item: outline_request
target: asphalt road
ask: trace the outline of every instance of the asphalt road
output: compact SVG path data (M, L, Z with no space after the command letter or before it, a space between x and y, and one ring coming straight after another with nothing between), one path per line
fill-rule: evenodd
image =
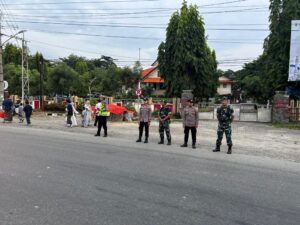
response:
M145 144L136 144L134 140L119 140L113 137L97 138L87 134L78 134L60 131L37 129L32 128L0 127L0 225L148 225L253 225L300 225L300 164L291 162L246 155L227 155L223 152L219 153L189 149L181 149L177 146L159 146L155 143Z

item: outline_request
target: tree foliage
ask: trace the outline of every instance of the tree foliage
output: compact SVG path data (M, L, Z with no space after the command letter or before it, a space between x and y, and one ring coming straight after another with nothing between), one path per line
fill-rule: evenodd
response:
M182 90L192 89L195 97L199 98L208 97L215 94L217 86L217 66L215 52L210 50L206 42L204 24L203 20L198 11L197 6L188 6L186 1L184 1L180 12L175 12L171 18L166 31L166 41L161 43L158 49L158 59L161 76L165 81L167 88L167 96L181 96Z

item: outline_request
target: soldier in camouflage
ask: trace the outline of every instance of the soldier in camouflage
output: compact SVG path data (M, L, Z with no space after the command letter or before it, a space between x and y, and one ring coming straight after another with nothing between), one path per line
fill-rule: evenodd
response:
M234 110L228 105L228 101L225 97L222 101L222 105L217 110L217 117L219 122L217 134L218 137L216 143L216 148L212 151L215 152L220 152L220 147L222 143L223 135L225 132L228 147L228 151L227 154L231 154L232 152L232 140L231 133L232 135L231 123L233 122L234 118Z
M167 106L166 108L166 103L164 100L161 104L161 108L160 108L158 117L159 121L159 126L160 142L157 144L164 144L164 131L166 134L168 142L167 145L171 145L171 139L170 128L169 124L170 124L171 113L169 108Z

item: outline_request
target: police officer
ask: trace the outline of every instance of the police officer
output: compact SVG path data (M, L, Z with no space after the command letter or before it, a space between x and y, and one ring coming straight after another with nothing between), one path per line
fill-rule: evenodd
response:
M162 101L161 104L161 108L160 108L158 117L159 121L159 126L160 142L157 144L164 144L164 132L166 132L167 139L168 141L167 145L171 145L171 141L170 126L169 127L171 116L170 108L166 107L166 101Z
M100 136L100 133L103 126L104 132L104 136L102 137L107 137L107 118L109 114L108 111L107 105L105 100L103 99L101 100L100 101L98 105L97 103L96 109L96 113L98 116L98 127L97 134L94 136Z
M180 146L182 147L186 147L188 146L189 132L191 129L192 137L192 148L195 149L196 147L196 139L197 131L199 120L198 110L194 107L193 108L193 103L192 99L187 101L187 105L184 109L183 114L183 121L184 135L185 133L184 140L184 144Z
M231 123L233 122L234 118L234 110L228 105L228 101L227 98L223 98L222 103L222 104L217 110L217 116L219 124L218 125L216 147L213 151L214 152L220 152L220 147L222 143L223 135L225 132L228 147L228 151L227 154L232 154L232 142L231 133L232 135Z
M151 113L152 111L150 106L148 103L148 98L144 98L144 104L141 105L139 115L139 137L136 142L140 142L142 141L143 131L145 127L145 139L144 143L148 143L149 133L149 128L151 121Z

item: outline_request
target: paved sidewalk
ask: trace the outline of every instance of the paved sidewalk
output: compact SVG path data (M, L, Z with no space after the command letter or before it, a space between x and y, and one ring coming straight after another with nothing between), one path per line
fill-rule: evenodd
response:
M233 152L235 154L240 154L260 156L287 160L300 163L300 130L277 129L267 124L237 122L233 124L233 141L234 145ZM48 129L93 135L95 134L97 129L93 125L87 128L77 127L70 128L66 127L64 117L50 117L38 115L32 118L32 128ZM214 121L200 121L200 125L197 136L198 141L197 146L197 151L210 151L214 148L216 139L216 133L217 123ZM123 122L108 122L108 135L111 137L132 140L134 143L137 138L138 132L138 123L136 122L129 123ZM176 122L170 124L171 128L173 146L179 146L183 141L183 129L181 123ZM159 141L158 128L158 123L153 121L150 128L150 137L149 144L155 144ZM4 128L7 126L26 127L26 124L19 124L17 118L10 124L6 124L0 123L0 127ZM226 139L224 135L222 150L222 153L226 152ZM81 124L81 119L78 117L78 124ZM103 137L94 137L98 139Z

